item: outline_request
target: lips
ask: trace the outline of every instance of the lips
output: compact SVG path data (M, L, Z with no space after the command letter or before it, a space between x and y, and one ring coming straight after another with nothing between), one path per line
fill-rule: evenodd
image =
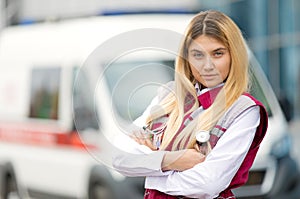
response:
M214 74L209 74L211 75L201 75L203 79L211 79L216 77L218 75Z

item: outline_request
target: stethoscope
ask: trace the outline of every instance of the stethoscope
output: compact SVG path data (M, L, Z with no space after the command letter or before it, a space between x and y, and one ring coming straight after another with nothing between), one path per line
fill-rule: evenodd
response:
M158 150L161 144L161 140L162 134L164 131L166 127L166 124L164 124L159 127L152 130L149 129L149 124L148 126L144 126L142 127L144 131L144 133L150 134L152 137L152 142L154 146L155 144L155 146Z
M206 155L210 152L211 148L208 142L210 138L210 132L208 131L202 130L198 132L197 132L195 136L197 144L198 144L200 152L205 155ZM147 133L153 136L152 138L154 138L155 137L157 139L153 139L153 144L157 147L155 148L159 148L161 143L160 136L164 131L166 127L166 123L165 125L161 125L161 126L155 129L151 130L150 131L149 126L143 126L144 133Z
M205 143L209 140L210 136L210 135L209 131L206 131L202 130L198 132L197 132L195 136L197 141L198 142L200 143L198 144Z
M196 140L197 145L198 144L200 152L201 153L204 155L206 155L210 152L211 148L210 144L208 142L210 138L210 132L208 131L202 130L198 132L197 132L195 136Z

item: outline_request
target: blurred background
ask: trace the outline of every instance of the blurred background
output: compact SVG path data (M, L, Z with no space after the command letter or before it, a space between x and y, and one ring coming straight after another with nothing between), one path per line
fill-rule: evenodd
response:
M1 12L0 25L1 29L7 26L25 25L50 21L58 21L73 18L88 17L92 16L125 14L136 13L196 13L202 10L209 9L216 9L224 12L233 18L242 30L247 41L256 56L269 80L277 96L285 106L285 111L287 112L289 120L298 118L300 114L300 100L299 77L300 73L299 40L299 35L300 25L297 19L300 17L300 2L297 0L221 0L211 1L191 0L181 1L167 0L161 1L157 0L143 1L128 0L125 2L121 0L111 0L107 1L97 0L88 0L84 1L78 0L53 0L49 1L45 0L0 0Z
M87 19L99 16L126 16L130 15L138 17L142 14L152 15L157 14L177 14L184 15L195 14L202 10L213 9L219 10L230 16L240 27L250 47L272 87L286 118L288 129L292 139L285 139L277 145L281 149L286 149L290 153L288 148L292 146L292 156L300 165L300 153L297 147L300 143L300 55L300 25L299 21L300 15L300 0L294 0L183 0L106 0L0 0L0 36L7 29L15 27L23 27L23 30L37 24L54 24L75 19ZM76 185L89 187L89 198L93 199L118 198L111 195L113 191L109 189L113 183L114 189L123 189L129 198L139 198L139 192L142 188L140 179L125 181L129 187L138 187L139 190L129 191L128 187L124 187L124 183L115 185L116 181L123 181L123 177L111 172L113 180L106 176L104 181L98 181L104 176L97 176L104 173L102 168L97 167L91 169L91 174L83 174L77 178L86 178L90 180L84 184L79 183ZM0 164L0 185L5 184L5 186L0 186L0 199L5 198L18 198L20 194L15 193L18 185L14 179L16 175L10 170L14 167ZM31 74L35 82L31 89L37 89L38 85L42 85L45 79L51 78L54 82L49 90L58 90L59 75L61 71L57 69L49 71L36 71ZM57 145L71 145L80 148L82 144L79 138L71 133L64 132L55 137ZM21 138L38 144L51 142L54 138L51 133L43 135L43 138L31 138L38 135L34 132L27 136L22 135L28 129L22 126L22 131L16 131L22 134ZM79 92L75 91L75 96L88 98L85 107L81 101L77 104L80 108L93 110L91 99L84 87ZM42 196L34 190L28 191L34 198L69 198L61 196L65 192L58 189L55 196ZM81 159L77 155L68 165L79 165L71 171L76 177L76 169L86 168ZM0 139L17 139L15 133L11 138L4 133L6 127L0 119ZM89 122L93 122L92 126L95 131L99 129L96 119L86 119L82 125L91 127ZM46 111L45 115L51 119L57 120L60 113L55 105L55 111L50 113ZM59 166L64 158L57 158L52 151L55 162L53 168L60 170ZM253 174L255 179L269 175L260 171ZM43 171L36 167L35 172L27 175L44 175ZM56 105L59 96L56 92L50 100ZM297 183L293 181L288 190L295 190ZM90 112L85 113L81 110L82 118L89 118ZM72 156L73 151L63 152L66 158ZM47 157L41 151L45 167L49 166L46 162ZM0 99L0 113L2 108L10 109L10 107L1 106L1 96ZM8 92L0 95L12 95L9 91L12 87L8 87ZM13 165L19 169L24 169L21 164ZM282 155L275 160L280 162L285 155ZM30 183L36 185L40 184L38 180ZM57 189L49 185L47 190ZM299 198L299 193L290 198ZM5 150L0 149L0 153L5 154ZM59 170L60 176L64 176L63 172ZM0 48L0 52L5 52L4 48ZM53 53L55 49L46 49ZM33 155L28 152L33 161ZM75 183L70 178L69 183ZM151 68L145 75L150 74ZM6 193L13 193L7 197ZM5 149L10 151L10 146ZM0 65L1 70L5 67ZM300 180L297 173L296 178ZM70 193L75 191L70 189ZM45 187L36 187L41 189Z

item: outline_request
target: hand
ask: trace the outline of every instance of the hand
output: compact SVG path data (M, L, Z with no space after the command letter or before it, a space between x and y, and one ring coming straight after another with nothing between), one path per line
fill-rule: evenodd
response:
M196 149L188 149L184 150L167 152L164 157L163 159L162 166L162 170L165 171L169 170L182 171L189 169L202 162L205 160L205 156L197 151Z
M142 129L141 130L137 130L133 131L131 135L129 136L133 139L138 143L142 145L144 145L148 147L152 150L157 150L156 146L153 145L152 136L151 134L147 133Z

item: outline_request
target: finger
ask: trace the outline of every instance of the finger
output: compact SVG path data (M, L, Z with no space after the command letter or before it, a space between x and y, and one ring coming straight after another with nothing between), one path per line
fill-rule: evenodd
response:
M147 139L145 142L148 147L153 150L157 150L157 149L153 144L151 140Z
M200 148L198 144L196 143L194 144L194 148L198 153L200 150Z
M135 130L137 131L133 131L134 136L139 139L144 139L145 137L143 132L141 131L143 130Z
M133 131L133 135L137 138L140 138L139 132L136 130L137 131Z

